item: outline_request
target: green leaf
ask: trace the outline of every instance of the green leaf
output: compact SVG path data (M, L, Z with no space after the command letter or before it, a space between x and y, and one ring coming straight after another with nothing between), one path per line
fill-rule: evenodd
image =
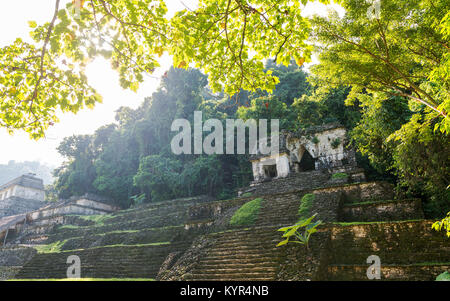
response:
M28 24L30 28L36 28L37 27L37 23L34 21L28 21Z
M276 247L279 247L285 245L289 242L288 238L287 240L285 240L279 243Z

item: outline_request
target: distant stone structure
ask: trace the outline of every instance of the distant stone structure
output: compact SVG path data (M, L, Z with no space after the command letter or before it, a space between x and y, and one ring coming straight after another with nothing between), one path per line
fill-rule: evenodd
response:
M45 191L43 181L42 179L38 178L33 174L25 174L5 184L0 186L0 217L10 216L24 213L36 210L40 208L44 205L45 197Z
M121 208L110 204L111 200L107 198L93 194L87 193L85 195L55 202L48 203L40 202L40 207L36 210L31 210L13 215L8 214L0 217L0 246L5 245L8 240L14 244L14 240L19 240L28 235L52 230L55 226L63 224L70 220L83 215L103 215L113 213ZM14 202L11 207L14 208Z
M45 201L45 193L43 181L42 179L38 178L33 174L27 174L19 177L5 184L0 186L0 201L6 199L10 197L16 197L24 199L28 199L41 201Z
M251 156L252 167L255 182L261 182L270 179L287 177L292 173L297 173L309 171L331 169L336 170L356 167L355 152L346 146L347 142L347 131L342 125L333 123L321 126L312 127L295 133L289 132L282 132L280 139L280 150L278 154L274 155L255 155Z

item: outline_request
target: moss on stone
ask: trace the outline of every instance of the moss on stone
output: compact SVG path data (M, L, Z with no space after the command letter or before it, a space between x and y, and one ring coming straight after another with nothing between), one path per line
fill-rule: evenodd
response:
M308 218L311 214L311 209L313 202L315 199L315 195L310 193L311 194L305 194L300 201L299 209L298 212L299 218Z
M92 215L88 216L80 216L80 218L88 221L92 221L95 222L96 225L103 225L106 220L113 218L113 216L109 215Z
M333 174L331 178L334 180L343 179L348 177L348 174L344 173L337 173Z
M251 225L254 224L258 216L261 206L263 200L262 198L258 198L246 203L237 210L232 217L230 221L230 225L235 226L247 225Z
M53 243L44 245L39 245L34 247L37 251L37 252L41 254L48 253L56 253L60 252L62 247L67 241L68 240L63 240L65 241L57 241Z
M58 228L62 230L67 229L79 229L81 226L66 224L68 225L63 225Z

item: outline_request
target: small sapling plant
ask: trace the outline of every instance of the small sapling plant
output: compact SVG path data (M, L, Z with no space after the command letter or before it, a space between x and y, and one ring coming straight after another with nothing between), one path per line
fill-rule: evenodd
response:
M286 239L282 241L276 246L279 247L285 245L289 243L295 243L305 245L308 250L309 240L312 234L317 233L317 227L322 224L321 220L314 222L312 221L317 217L317 213L309 218L301 220L294 225L286 227L281 228L277 231L284 232L282 238Z

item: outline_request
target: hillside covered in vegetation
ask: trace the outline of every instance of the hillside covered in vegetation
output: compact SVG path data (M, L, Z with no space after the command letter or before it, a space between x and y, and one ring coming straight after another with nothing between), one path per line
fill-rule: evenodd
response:
M173 119L184 118L193 122L194 111L201 110L205 119L216 118L224 123L227 118L279 119L281 129L294 130L337 121L348 128L353 147L358 150L358 164L365 168L369 179L388 180L398 185L399 191L412 197L421 197L425 199L425 211L429 217L441 216L450 209L448 203L449 193L446 189L449 161L449 143L444 134L433 131L431 125L424 124L420 132L415 130L421 116L425 116L424 112L410 110L406 98L392 97L380 102L365 95L365 101L374 101L373 107L356 100L351 106L345 104L350 88L329 88L322 86L312 86L309 81L315 77L293 62L287 67L268 64L267 68L279 76L280 81L273 95L243 91L232 97L211 93L208 88L206 76L194 69L187 70L172 68L163 80L159 90L150 97L136 111L123 106L116 114L116 123L99 128L94 135L67 137L57 150L68 160L55 173L57 180L54 187L61 199L90 192L104 195L119 201L125 208L135 204L207 194L223 199L231 197L237 188L245 186L252 180L251 166L246 155L226 155L218 156L196 155L173 155L170 149L170 141L176 133L170 130Z

